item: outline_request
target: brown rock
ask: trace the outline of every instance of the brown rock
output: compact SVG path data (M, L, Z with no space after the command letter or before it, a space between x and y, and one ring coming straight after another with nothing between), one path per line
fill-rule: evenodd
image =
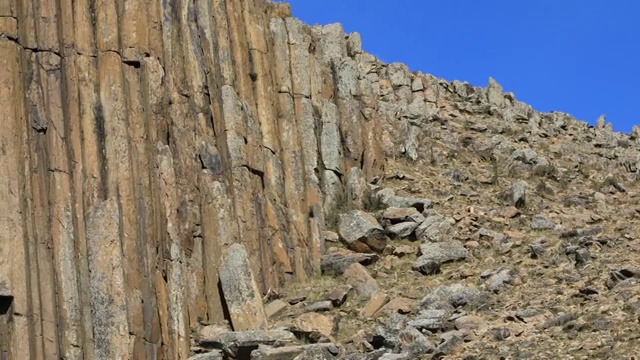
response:
M358 263L354 263L345 270L342 276L349 285L352 286L358 296L368 298L380 289L376 281L369 273L365 267Z
M390 298L388 294L379 291L373 294L371 298L364 308L359 313L360 317L365 318L370 318L376 315L382 308L385 305L389 302Z

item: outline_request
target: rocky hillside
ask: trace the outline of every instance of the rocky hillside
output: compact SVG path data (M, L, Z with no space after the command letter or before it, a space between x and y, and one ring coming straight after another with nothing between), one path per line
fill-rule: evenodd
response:
M0 359L218 359L274 359L555 358L622 357L637 354L640 280L639 128L629 135L614 133L602 117L594 128L563 113L538 113L491 80L485 89L411 72L403 64L384 64L363 51L358 33L345 34L339 24L310 27L291 17L289 5L262 0L160 1L64 1L8 0L0 3L0 306Z

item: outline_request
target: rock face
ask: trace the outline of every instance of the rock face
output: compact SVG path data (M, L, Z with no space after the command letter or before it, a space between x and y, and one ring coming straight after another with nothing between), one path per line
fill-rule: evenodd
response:
M159 1L62 1L8 0L0 2L0 309L0 359L188 359L194 327L230 321L234 328L258 331L266 322L259 298L291 281L302 281L323 271L349 279L357 296L367 297L379 290L377 282L360 263L373 262L379 254L325 257L324 232L339 215L363 207L412 209L388 222L411 223L392 229L394 235L424 242L447 243L462 224L479 225L486 216L478 209L457 220L433 212L434 201L375 187L393 161L436 164L456 154L443 154L439 144L450 143L451 133L434 138L428 128L450 131L454 122L478 113L493 125L469 124L469 129L484 137L460 138L459 148L467 147L487 163L487 168L465 180L464 174L455 175L458 182L477 182L474 187L500 183L500 173L530 181L525 204L519 194L503 205L522 205L523 219L530 219L529 208L538 210L537 193L545 191L545 182L530 180L533 175L561 183L580 177L566 173L575 167L599 189L591 210L606 209L619 193L636 194L635 184L626 191L614 178L595 183L592 169L610 170L621 167L638 181L638 129L630 139L602 128L592 130L560 113L540 114L503 91L493 79L485 89L411 72L403 64L384 64L363 51L359 34L345 34L340 24L310 27L291 17L289 6L265 0ZM594 163L552 141L554 154L563 154L573 166L556 168L551 162L560 158L518 148L569 133L599 154ZM380 237L355 238L365 251L383 252L387 234L373 224ZM544 233L565 224L556 211L550 219L533 217L530 226ZM470 296L445 293L450 307L459 308ZM237 308L249 311L250 321L234 315ZM575 261L595 261L582 249ZM490 164L506 164L509 168L491 172ZM520 133L508 127L517 123L526 129ZM637 234L637 228L623 228L623 234ZM624 286L623 271L614 284Z

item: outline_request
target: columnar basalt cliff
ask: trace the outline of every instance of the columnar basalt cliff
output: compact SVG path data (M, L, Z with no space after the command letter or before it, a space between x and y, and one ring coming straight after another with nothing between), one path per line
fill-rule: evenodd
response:
M323 230L342 210L361 208L366 184L382 177L389 159L425 160L430 128L470 114L486 114L501 121L527 124L527 134L544 138L573 129L586 130L587 126L559 113L539 114L491 81L488 88L475 88L460 82L449 83L425 74L412 73L402 64L385 65L362 50L359 34L345 34L339 24L310 27L291 17L289 5L259 0L104 1L100 0L1 0L0 5L0 295L2 350L16 359L185 359L189 356L192 329L200 323L215 323L229 319L218 272L226 251L232 244L244 244L258 289L263 293L318 273L324 248ZM636 169L635 147L611 150L617 167L623 163ZM605 147L625 136L600 129L593 138Z

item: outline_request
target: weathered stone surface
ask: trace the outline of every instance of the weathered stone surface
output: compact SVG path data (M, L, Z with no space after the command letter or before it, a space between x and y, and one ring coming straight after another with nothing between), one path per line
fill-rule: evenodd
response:
M555 237L550 236L545 256L531 248L538 260L520 265L541 267L543 273L567 266L580 274L559 275L558 285L601 276L613 294L625 300L598 302L636 306L626 293L638 280L611 249L624 258L636 249L640 135L636 126L630 135L613 132L603 117L594 128L561 112L539 113L490 80L486 89L458 81L450 82L410 70L402 64L387 65L363 51L359 34L345 34L340 24L310 27L291 17L290 5L265 1L126 1L0 1L0 190L0 280L9 305L6 346L14 359L101 358L188 359L193 331L202 324L233 322L220 289L225 253L232 244L243 244L250 261L241 268L252 273L256 285L249 286L254 299L320 272L326 245L322 230L336 226L337 215L361 205L374 212L388 207L415 208L418 239L437 243L464 238L479 262L512 259L532 237L493 236L473 239L481 227L507 233L506 227L527 227L532 210L546 213L554 224L581 229L575 222L602 223L601 233L561 239L576 248L556 258ZM522 196L501 198L510 182L529 180L526 204L511 216L499 210L506 205L520 205ZM353 261L333 258L322 267L340 275ZM389 256L389 262L375 272L380 279L397 270L396 258ZM404 197L384 188L368 199L367 192L373 185L401 187ZM419 167L420 177L396 172L408 160ZM428 210L434 204L415 191L437 198L440 215ZM450 276L473 280L474 270L465 269ZM447 216L462 201L469 203L452 220ZM485 256L494 246L506 259ZM569 323L567 335L573 338L579 327ZM410 225L391 231L403 237ZM396 350L419 359L410 349ZM604 266L612 273L593 273ZM555 200L570 197L563 207ZM541 230L556 228L542 223Z
M348 213L340 215L339 222L339 234L342 241L352 250L359 252L382 252L387 242L387 237L382 227L372 215L360 210L354 210Z
M268 326L267 319L259 291L250 267L248 255L243 245L235 244L228 248L226 256L223 259L220 269L220 283L229 312L233 329L237 331L266 329Z

